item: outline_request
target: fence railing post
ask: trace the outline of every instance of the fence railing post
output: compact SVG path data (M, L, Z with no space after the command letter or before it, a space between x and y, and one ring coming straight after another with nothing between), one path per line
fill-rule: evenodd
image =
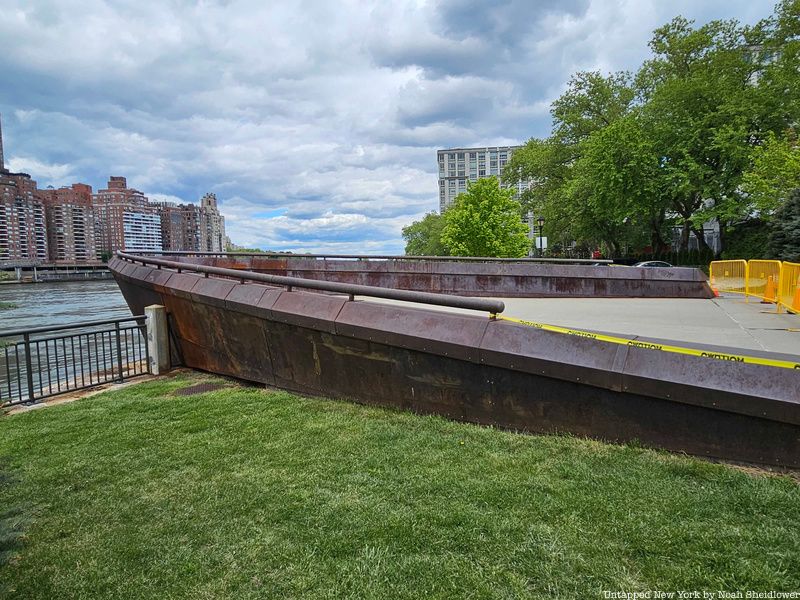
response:
M25 358L28 393L28 398L32 403L34 400L34 394L33 379L32 362L30 342L30 334L26 333L23 336L25 352Z
M145 307L147 337L146 335L149 367L149 372L154 375L158 375L167 372L171 367L170 360L167 317L165 307L160 305L152 305Z
M117 354L118 378L118 382L122 382L124 378L123 371L123 361L121 339L121 329L120 324L118 321L115 325L116 346Z

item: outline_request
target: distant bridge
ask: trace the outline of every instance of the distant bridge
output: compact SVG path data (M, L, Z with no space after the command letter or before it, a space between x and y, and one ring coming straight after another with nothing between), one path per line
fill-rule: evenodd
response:
M14 270L16 281L31 281L35 282L52 281L64 281L94 279L107 279L112 277L107 264L100 261L84 262L49 262L33 259L16 259L12 260L0 260L0 271L9 271Z

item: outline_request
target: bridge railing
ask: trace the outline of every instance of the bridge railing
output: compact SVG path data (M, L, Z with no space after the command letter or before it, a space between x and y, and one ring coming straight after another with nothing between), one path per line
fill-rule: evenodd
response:
M329 292L347 295L352 300L357 296L371 297L456 308L484 311L494 314L502 313L506 307L502 301L483 298L474 298L427 292L412 291L353 284L258 273L239 269L232 269L175 261L139 254L131 254L118 251L115 256L128 262L154 266L159 269L164 268L172 269L179 273L184 271L200 273L207 277L213 275L245 282L250 281L284 287L289 291L298 288Z
M776 304L779 310L783 308L791 312L800 313L800 264L775 260L752 259L748 261L744 260L729 260L713 261L710 265L710 286L717 291L740 294Z

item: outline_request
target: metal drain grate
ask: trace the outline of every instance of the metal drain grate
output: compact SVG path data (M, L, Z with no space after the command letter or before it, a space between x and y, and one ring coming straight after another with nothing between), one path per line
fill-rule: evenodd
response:
M174 391L172 395L177 396L187 396L199 394L219 390L228 386L216 383L200 383L179 389Z

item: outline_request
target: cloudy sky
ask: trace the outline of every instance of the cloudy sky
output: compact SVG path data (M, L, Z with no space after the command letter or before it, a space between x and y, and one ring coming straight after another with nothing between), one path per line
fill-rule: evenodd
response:
M216 192L233 242L263 249L342 253L402 253L401 227L438 208L436 150L444 147L515 144L550 132L549 103L562 92L569 75L578 70L634 70L644 60L651 31L679 13L700 23L717 18L735 18L750 24L772 13L772 0L472 0L367 2L327 0L264 1L98 0L0 0L0 74L0 98L7 167L31 173L41 187L83 182L103 188L109 175L121 175L151 197L196 202L205 191Z

